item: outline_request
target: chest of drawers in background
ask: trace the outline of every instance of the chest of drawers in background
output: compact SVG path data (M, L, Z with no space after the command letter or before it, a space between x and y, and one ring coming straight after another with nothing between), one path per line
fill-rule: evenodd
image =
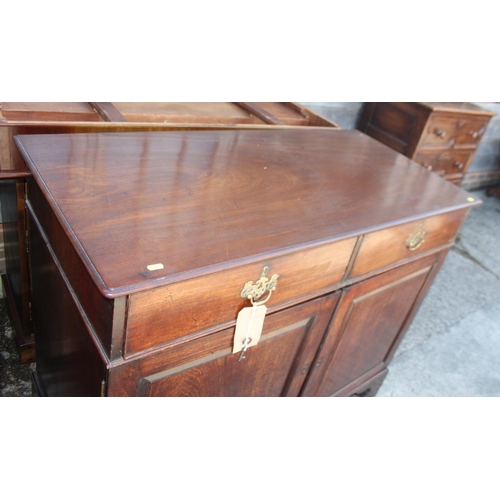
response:
M464 175L471 163L490 120L494 113L469 103L366 103L358 124L358 129L410 158L449 181L458 185L462 182Z
M17 136L15 140L32 176L28 179L26 204L29 230L32 308L40 386L48 396L374 396L387 373L390 360L428 290L471 207L479 202L468 193L360 132L288 128L277 130L192 131L114 134L73 134ZM243 360L232 349L237 312L251 304L242 293L248 283L277 275L276 287L266 304L268 311L259 343L249 348Z

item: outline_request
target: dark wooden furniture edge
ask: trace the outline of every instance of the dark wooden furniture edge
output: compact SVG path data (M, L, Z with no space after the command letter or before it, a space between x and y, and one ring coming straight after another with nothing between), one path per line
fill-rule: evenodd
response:
M374 397L377 393L379 389L384 381L388 373L388 368L384 368L383 370L378 372L356 388L354 393L350 394L349 398L350 397Z
M269 112L258 105L252 102L235 102L234 104L247 111L253 114L265 122L269 124L278 125L286 125L282 121L273 115Z
M500 196L500 186L492 186L487 189L486 193L488 197L495 196Z
M42 383L41 382L36 371L37 370L32 370L31 374L32 388L32 396L35 397L47 397L47 395Z
M20 319L18 315L18 311L15 305L12 291L8 277L6 274L2 274L1 276L4 289L8 304L8 308L11 318L15 333L15 338L18 350L21 365L35 362L36 355L34 335L27 335L23 330Z
M309 121L309 126L317 127L321 127L336 128L341 129L340 125L318 114L316 114L305 106L295 102L287 102L286 104L291 108L298 112L303 116Z
M24 178L31 177L31 173L29 171L7 170L0 170L0 181L3 180L21 179Z
M104 121L113 122L127 122L127 120L114 105L110 102L88 102L95 110Z

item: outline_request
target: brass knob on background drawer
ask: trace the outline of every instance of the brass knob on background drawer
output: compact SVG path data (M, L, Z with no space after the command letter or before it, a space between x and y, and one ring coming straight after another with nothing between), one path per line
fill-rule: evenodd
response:
M423 165L427 170L431 171L432 169L432 165L427 163Z
M442 129L436 129L435 133L436 133L437 136L442 138L446 137L446 132Z
M269 267L265 266L262 271L261 276L255 283L252 281L248 281L244 286L240 294L242 298L246 298L250 300L253 305L257 301L267 292L269 293L265 300L258 303L258 305L263 304L268 301L272 293L276 288L279 275L275 274L269 279L267 275Z
M479 133L475 131L469 131L469 135L473 138L477 138L479 135Z
M407 247L410 251L413 251L420 247L424 242L425 240L426 232L423 228L423 224L421 224L418 231L415 233L409 236L405 243Z
M462 169L464 165L462 162L456 161L455 161L453 165L455 165L453 166L459 169Z

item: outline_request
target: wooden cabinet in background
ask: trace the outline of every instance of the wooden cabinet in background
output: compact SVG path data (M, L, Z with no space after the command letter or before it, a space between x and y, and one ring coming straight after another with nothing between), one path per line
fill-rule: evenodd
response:
M268 130L177 131L164 133L21 135L15 140L32 176L27 181L27 206L32 284L31 304L37 353L37 374L42 390L49 396L374 396L387 373L390 360L423 299L471 207L480 203L466 192L358 131L288 129ZM268 309L260 342L249 348L244 359L232 351L237 313L251 304L241 293L247 283L276 275L276 286L266 303Z
M478 106L468 103L386 103L366 103L358 124L358 129L410 158L449 181L459 185L471 163L481 139L491 118L495 113L483 109Z

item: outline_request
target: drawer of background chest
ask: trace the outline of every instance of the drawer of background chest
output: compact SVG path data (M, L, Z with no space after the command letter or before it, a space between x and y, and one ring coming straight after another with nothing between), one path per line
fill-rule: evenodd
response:
M462 210L430 217L374 232L365 234L351 272L350 278L361 276L411 258L420 254L452 243L466 217L468 210Z
M474 155L475 151L448 150L443 152L434 152L424 151L420 152L415 156L414 160L430 170L435 172L440 175L451 174L459 174L466 171Z
M170 343L188 335L192 338L204 335L233 325L240 309L251 305L250 301L241 297L241 292L245 284L250 281L256 282L261 276L264 267L268 267L267 278L278 275L277 285L266 305L270 311L326 293L340 286L351 258L357 238L352 238L345 240L326 244L263 260L146 291L134 294L129 297L125 344L125 357L130 355Z
M436 116L430 118L420 143L420 147L441 147L446 148L455 145L474 147L480 140L485 130L489 120L487 119L470 119L443 117Z

